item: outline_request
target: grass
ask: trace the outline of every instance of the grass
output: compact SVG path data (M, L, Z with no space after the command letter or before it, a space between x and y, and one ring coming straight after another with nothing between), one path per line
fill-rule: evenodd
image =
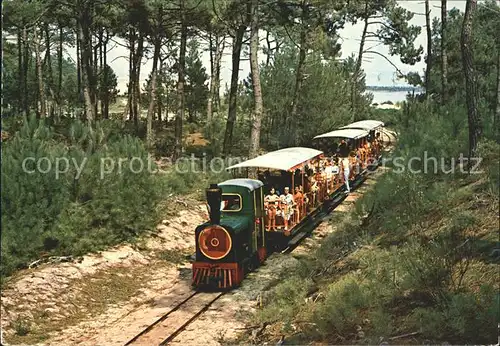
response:
M195 252L195 248L188 248L190 249L178 250L180 249L175 249L165 250L158 252L157 256L160 260L165 261L169 263L176 264L181 264L185 263L189 261L191 255Z
M418 177L389 175L379 179L373 191L369 192L356 202L356 212L343 220L331 220L336 231L325 238L317 251L298 257L300 263L287 271L286 276L270 290L263 308L257 312L252 323L272 323L257 342L275 342L284 334L288 343L305 344L312 342L322 344L372 344L395 339L399 344L432 342L473 343L490 343L496 340L496 323L500 321L499 302L498 257L498 196L491 193L488 177L457 177L427 183ZM374 213L365 219L366 210L370 210L375 202ZM246 335L246 341L253 340L251 335Z

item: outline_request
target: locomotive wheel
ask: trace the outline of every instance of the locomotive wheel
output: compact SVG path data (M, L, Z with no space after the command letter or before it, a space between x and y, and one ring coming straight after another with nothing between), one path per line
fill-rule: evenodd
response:
M248 272L251 272L258 268L260 264L259 258L257 253L255 253L252 257L248 263L247 268Z

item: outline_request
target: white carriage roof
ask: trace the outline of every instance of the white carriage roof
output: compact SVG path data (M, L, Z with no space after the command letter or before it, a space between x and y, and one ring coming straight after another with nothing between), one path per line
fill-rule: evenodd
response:
M239 178L237 179L230 179L218 184L220 186L239 186L244 187L252 191L264 185L263 184L260 180L250 179Z
M373 130L379 127L384 126L384 122L375 120L365 120L361 121L358 121L343 127L340 129L361 129L366 130L368 131Z
M228 167L227 170L239 168L245 168L249 167L264 168L280 170L288 170L317 156L324 152L315 149L302 147L292 147L271 152L232 166Z
M367 131L360 129L338 129L340 130L336 130L316 136L314 139L321 138L328 138L333 137L344 138L355 139L367 136L369 134Z

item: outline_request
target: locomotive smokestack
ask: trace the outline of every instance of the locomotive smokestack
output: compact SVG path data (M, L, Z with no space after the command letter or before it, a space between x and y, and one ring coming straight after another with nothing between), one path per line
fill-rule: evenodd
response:
M211 224L219 224L220 222L221 212L220 208L222 199L222 191L217 184L210 184L210 188L206 189L206 194L207 202L209 206L209 216Z

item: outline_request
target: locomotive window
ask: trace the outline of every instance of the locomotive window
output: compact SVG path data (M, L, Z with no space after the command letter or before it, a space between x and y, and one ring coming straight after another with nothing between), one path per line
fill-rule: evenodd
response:
M236 194L222 194L221 211L226 211L233 212L240 211L242 208L241 196Z

